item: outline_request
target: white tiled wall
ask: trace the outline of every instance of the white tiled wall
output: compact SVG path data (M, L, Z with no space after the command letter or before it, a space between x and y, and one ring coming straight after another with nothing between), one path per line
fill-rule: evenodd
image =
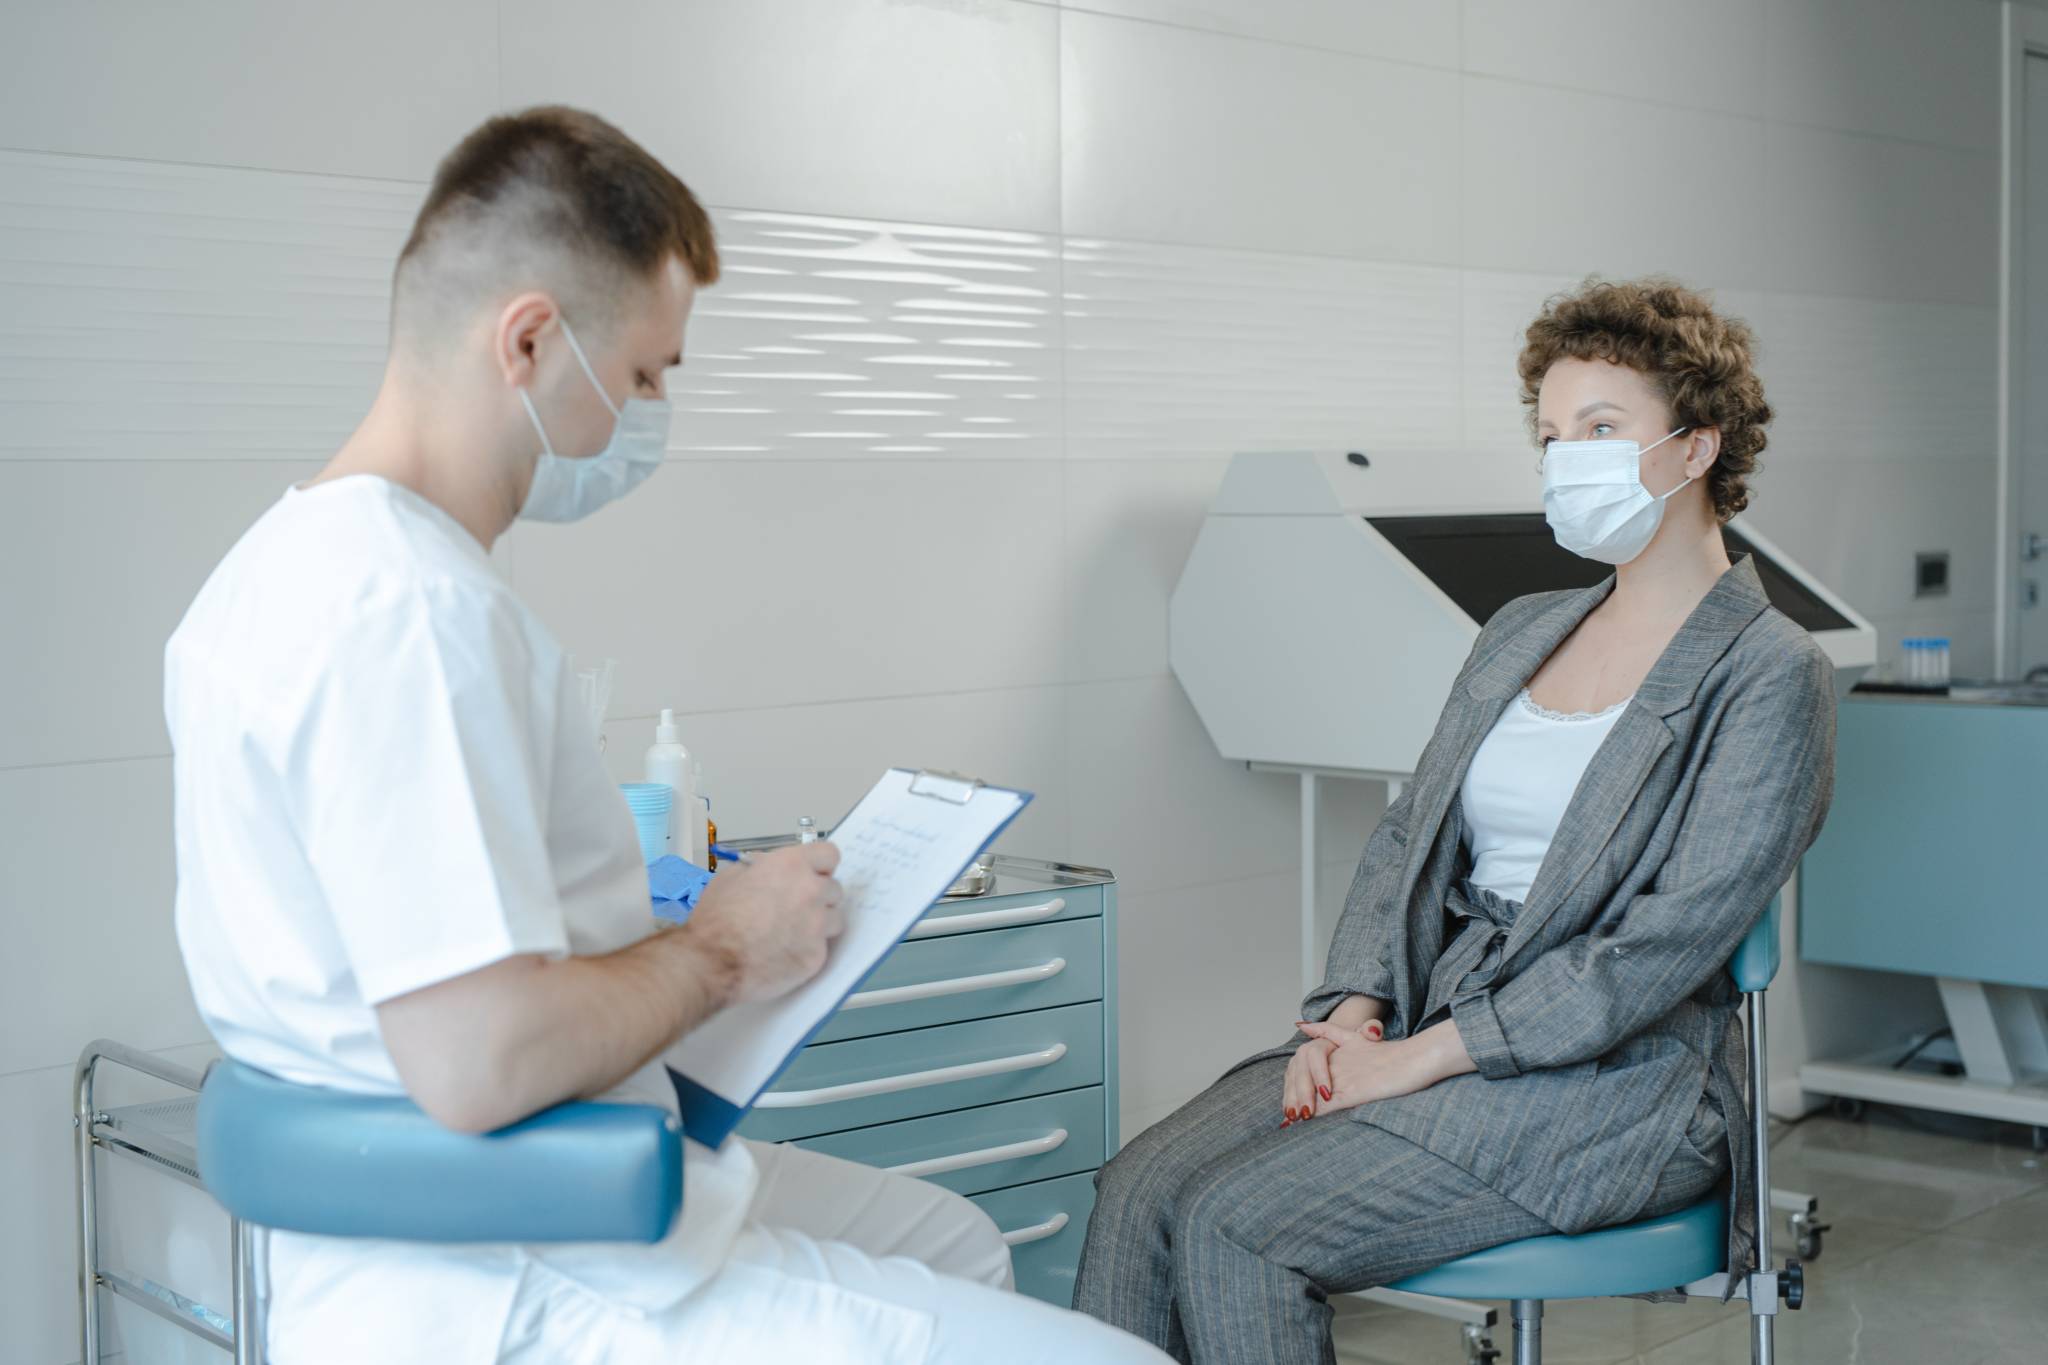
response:
M159 647L211 564L260 508L344 436L377 383L390 261L437 156L490 109L560 99L602 111L664 156L715 207L729 272L696 316L668 472L590 526L519 530L499 558L571 648L621 660L608 761L629 776L660 705L682 707L725 830L743 834L841 810L885 762L943 763L1021 782L1042 794L1008 846L1110 865L1123 877L1126 1131L1135 1131L1286 1026L1296 996L1295 786L1220 761L1166 667L1165 599L1229 453L1248 446L1307 442L1512 451L1524 440L1512 366L1521 329L1543 298L1586 272L1677 271L1756 324L1778 422L1754 504L1757 523L1895 636L1947 632L1965 671L1990 665L1997 90L1995 5L1937 0L1397 0L928 0L468 0L435 6L234 2L203 7L39 6L0 43L0 813L0 908L12 935L0 961L0 1265L11 1306L0 1357L45 1365L73 1360L66 1083L76 1049L99 1033L188 1055L204 1041L171 947L168 758L159 712ZM1326 929L1381 799L1373 788L1327 785L1319 900ZM1952 551L1954 591L1931 612L1908 595L1913 551ZM139 1190L124 1225L140 1259L179 1259ZM131 1358L170 1350L124 1318Z

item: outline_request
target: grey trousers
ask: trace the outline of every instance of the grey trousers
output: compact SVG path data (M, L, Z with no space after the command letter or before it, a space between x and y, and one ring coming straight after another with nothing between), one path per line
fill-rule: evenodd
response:
M1285 1059L1273 1059L1233 1072L1129 1144L1096 1174L1097 1198L1080 1263L1074 1307L1142 1338L1184 1362L1242 1365L1327 1365L1335 1360L1327 1295L1378 1286L1493 1245L1555 1230L1453 1164L1346 1112L1279 1128ZM1640 1217L1673 1211L1705 1197L1722 1177L1714 1133L1682 1141Z

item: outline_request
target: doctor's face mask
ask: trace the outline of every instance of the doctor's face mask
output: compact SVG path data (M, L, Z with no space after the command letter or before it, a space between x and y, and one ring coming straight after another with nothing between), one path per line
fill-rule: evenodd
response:
M580 367L616 421L608 444L594 455L580 458L560 456L554 449L525 386L517 391L543 447L519 516L523 520L561 523L579 520L634 489L658 468L664 457L673 409L667 400L628 398L622 407L613 405L565 319L561 322L563 334Z

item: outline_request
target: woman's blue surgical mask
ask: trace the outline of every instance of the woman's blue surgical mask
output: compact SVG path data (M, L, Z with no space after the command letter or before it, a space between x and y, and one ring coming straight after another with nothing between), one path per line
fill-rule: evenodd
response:
M517 390L543 448L519 516L523 520L563 523L579 520L634 489L659 467L664 457L673 410L668 400L628 398L622 408L613 404L564 318L562 332L580 366L616 421L608 444L596 454L581 458L564 457L555 452L525 386Z
M1645 449L1632 439L1551 441L1542 454L1543 498L1546 518L1559 544L1577 555L1619 566L1634 559L1649 545L1660 524L1667 499L1695 480L1692 476L1662 496L1652 496L1641 482L1641 455L1691 428L1680 427Z

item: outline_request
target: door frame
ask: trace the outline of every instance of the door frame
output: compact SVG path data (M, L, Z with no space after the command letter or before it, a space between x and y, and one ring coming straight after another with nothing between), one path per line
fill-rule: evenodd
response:
M2016 261L2022 232L2026 62L2030 56L2048 57L2048 10L2002 0L2001 196L1999 241L1998 482L1994 546L1995 676L2004 678L2016 668L2020 609L2014 589L2019 576L2015 559L2019 535L2018 450L2021 398L2016 380L2019 340L2023 333L2023 282Z

